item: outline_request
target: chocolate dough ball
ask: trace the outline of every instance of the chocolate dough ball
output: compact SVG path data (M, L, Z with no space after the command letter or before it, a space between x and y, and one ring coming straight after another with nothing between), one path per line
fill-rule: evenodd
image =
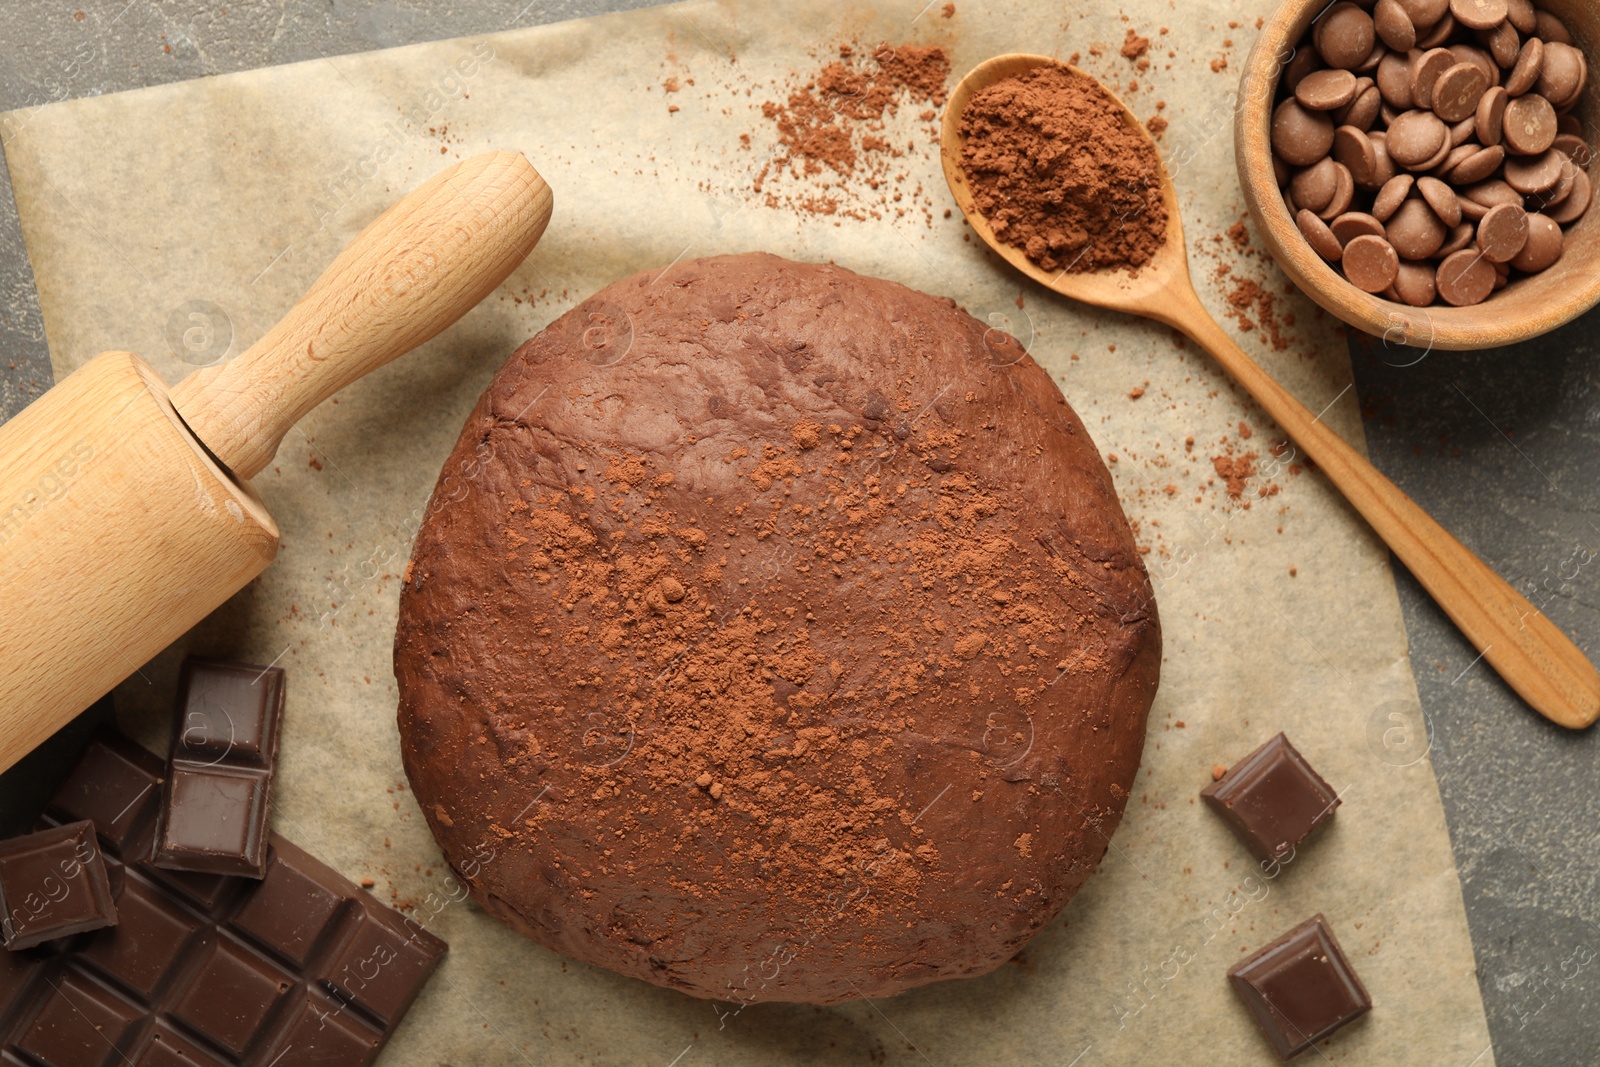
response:
M511 355L475 408L437 484L405 575L395 653L403 759L419 804L452 868L487 912L558 953L693 995L736 1003L880 998L937 980L986 973L1011 957L1057 914L1102 859L1135 777L1162 656L1150 585L1104 464L1075 412L1017 341L943 300L834 267L742 254L688 262L618 281L557 320Z

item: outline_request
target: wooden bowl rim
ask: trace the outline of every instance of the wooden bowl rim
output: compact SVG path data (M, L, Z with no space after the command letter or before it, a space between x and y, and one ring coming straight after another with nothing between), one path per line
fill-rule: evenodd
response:
M1236 164L1247 208L1270 253L1299 289L1330 313L1390 345L1447 350L1479 350L1510 345L1539 336L1568 323L1600 303L1600 263L1592 270L1575 272L1574 284L1559 284L1555 275L1519 279L1516 286L1535 287L1547 282L1550 291L1523 313L1507 320L1499 294L1482 304L1463 308L1440 305L1418 309L1368 294L1353 286L1309 246L1285 206L1270 162L1270 120L1280 73L1297 46L1295 42L1313 20L1307 16L1327 7L1330 0L1285 0L1267 18L1246 61L1234 123ZM1590 215L1600 215L1599 187ZM1588 218L1579 225L1600 225L1600 218Z

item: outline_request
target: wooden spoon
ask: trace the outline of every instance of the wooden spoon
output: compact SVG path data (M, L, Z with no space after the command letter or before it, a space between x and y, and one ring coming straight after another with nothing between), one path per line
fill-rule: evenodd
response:
M1062 295L1094 305L1151 318L1179 330L1208 351L1327 475L1501 676L1536 710L1561 726L1580 730L1600 718L1600 673L1559 629L1257 365L1206 311L1191 282L1175 186L1163 171L1162 192L1168 218L1166 242L1153 259L1135 275L1125 271L1061 274L1044 271L1017 248L998 240L978 208L962 168L961 115L972 96L990 85L1043 65L1059 66L1085 77L1090 76L1042 55L1008 54L988 60L969 73L953 91L943 118L940 153L947 181L970 225L991 248L1029 278ZM1150 136L1136 117L1107 89L1130 129Z

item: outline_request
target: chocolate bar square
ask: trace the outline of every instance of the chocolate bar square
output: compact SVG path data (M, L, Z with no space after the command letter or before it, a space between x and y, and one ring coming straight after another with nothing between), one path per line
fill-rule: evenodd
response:
M6 948L15 952L53 939L104 927L117 922L117 911L92 822L82 821L43 830L0 842L0 935Z
M1281 732L1236 764L1220 779L1201 791L1204 802L1223 817L1240 841L1261 861L1279 860L1301 843L1317 826L1332 816L1341 800Z
M167 869L260 878L264 873L270 798L284 698L284 672L278 668L189 658L182 669L178 710L173 725L168 769L155 844L154 864Z
M1282 1061L1287 1061L1366 1013L1372 1007L1370 998L1320 913L1230 968L1227 977Z

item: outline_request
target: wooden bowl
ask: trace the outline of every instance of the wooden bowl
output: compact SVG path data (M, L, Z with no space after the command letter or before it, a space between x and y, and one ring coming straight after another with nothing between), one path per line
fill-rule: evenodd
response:
M1236 159L1247 207L1257 230L1277 262L1304 293L1340 319L1390 344L1450 350L1473 350L1505 346L1536 337L1569 322L1600 302L1600 189L1589 212L1566 232L1565 254L1555 266L1538 275L1522 276L1478 306L1458 308L1442 304L1417 309L1359 291L1309 246L1289 213L1273 173L1269 140L1270 120L1281 71L1314 21L1327 7L1330 0L1285 0L1265 22L1246 64L1235 114ZM1600 4L1592 0L1535 0L1540 7L1561 19L1591 62L1592 74L1575 112L1593 144L1590 121L1600 110Z

